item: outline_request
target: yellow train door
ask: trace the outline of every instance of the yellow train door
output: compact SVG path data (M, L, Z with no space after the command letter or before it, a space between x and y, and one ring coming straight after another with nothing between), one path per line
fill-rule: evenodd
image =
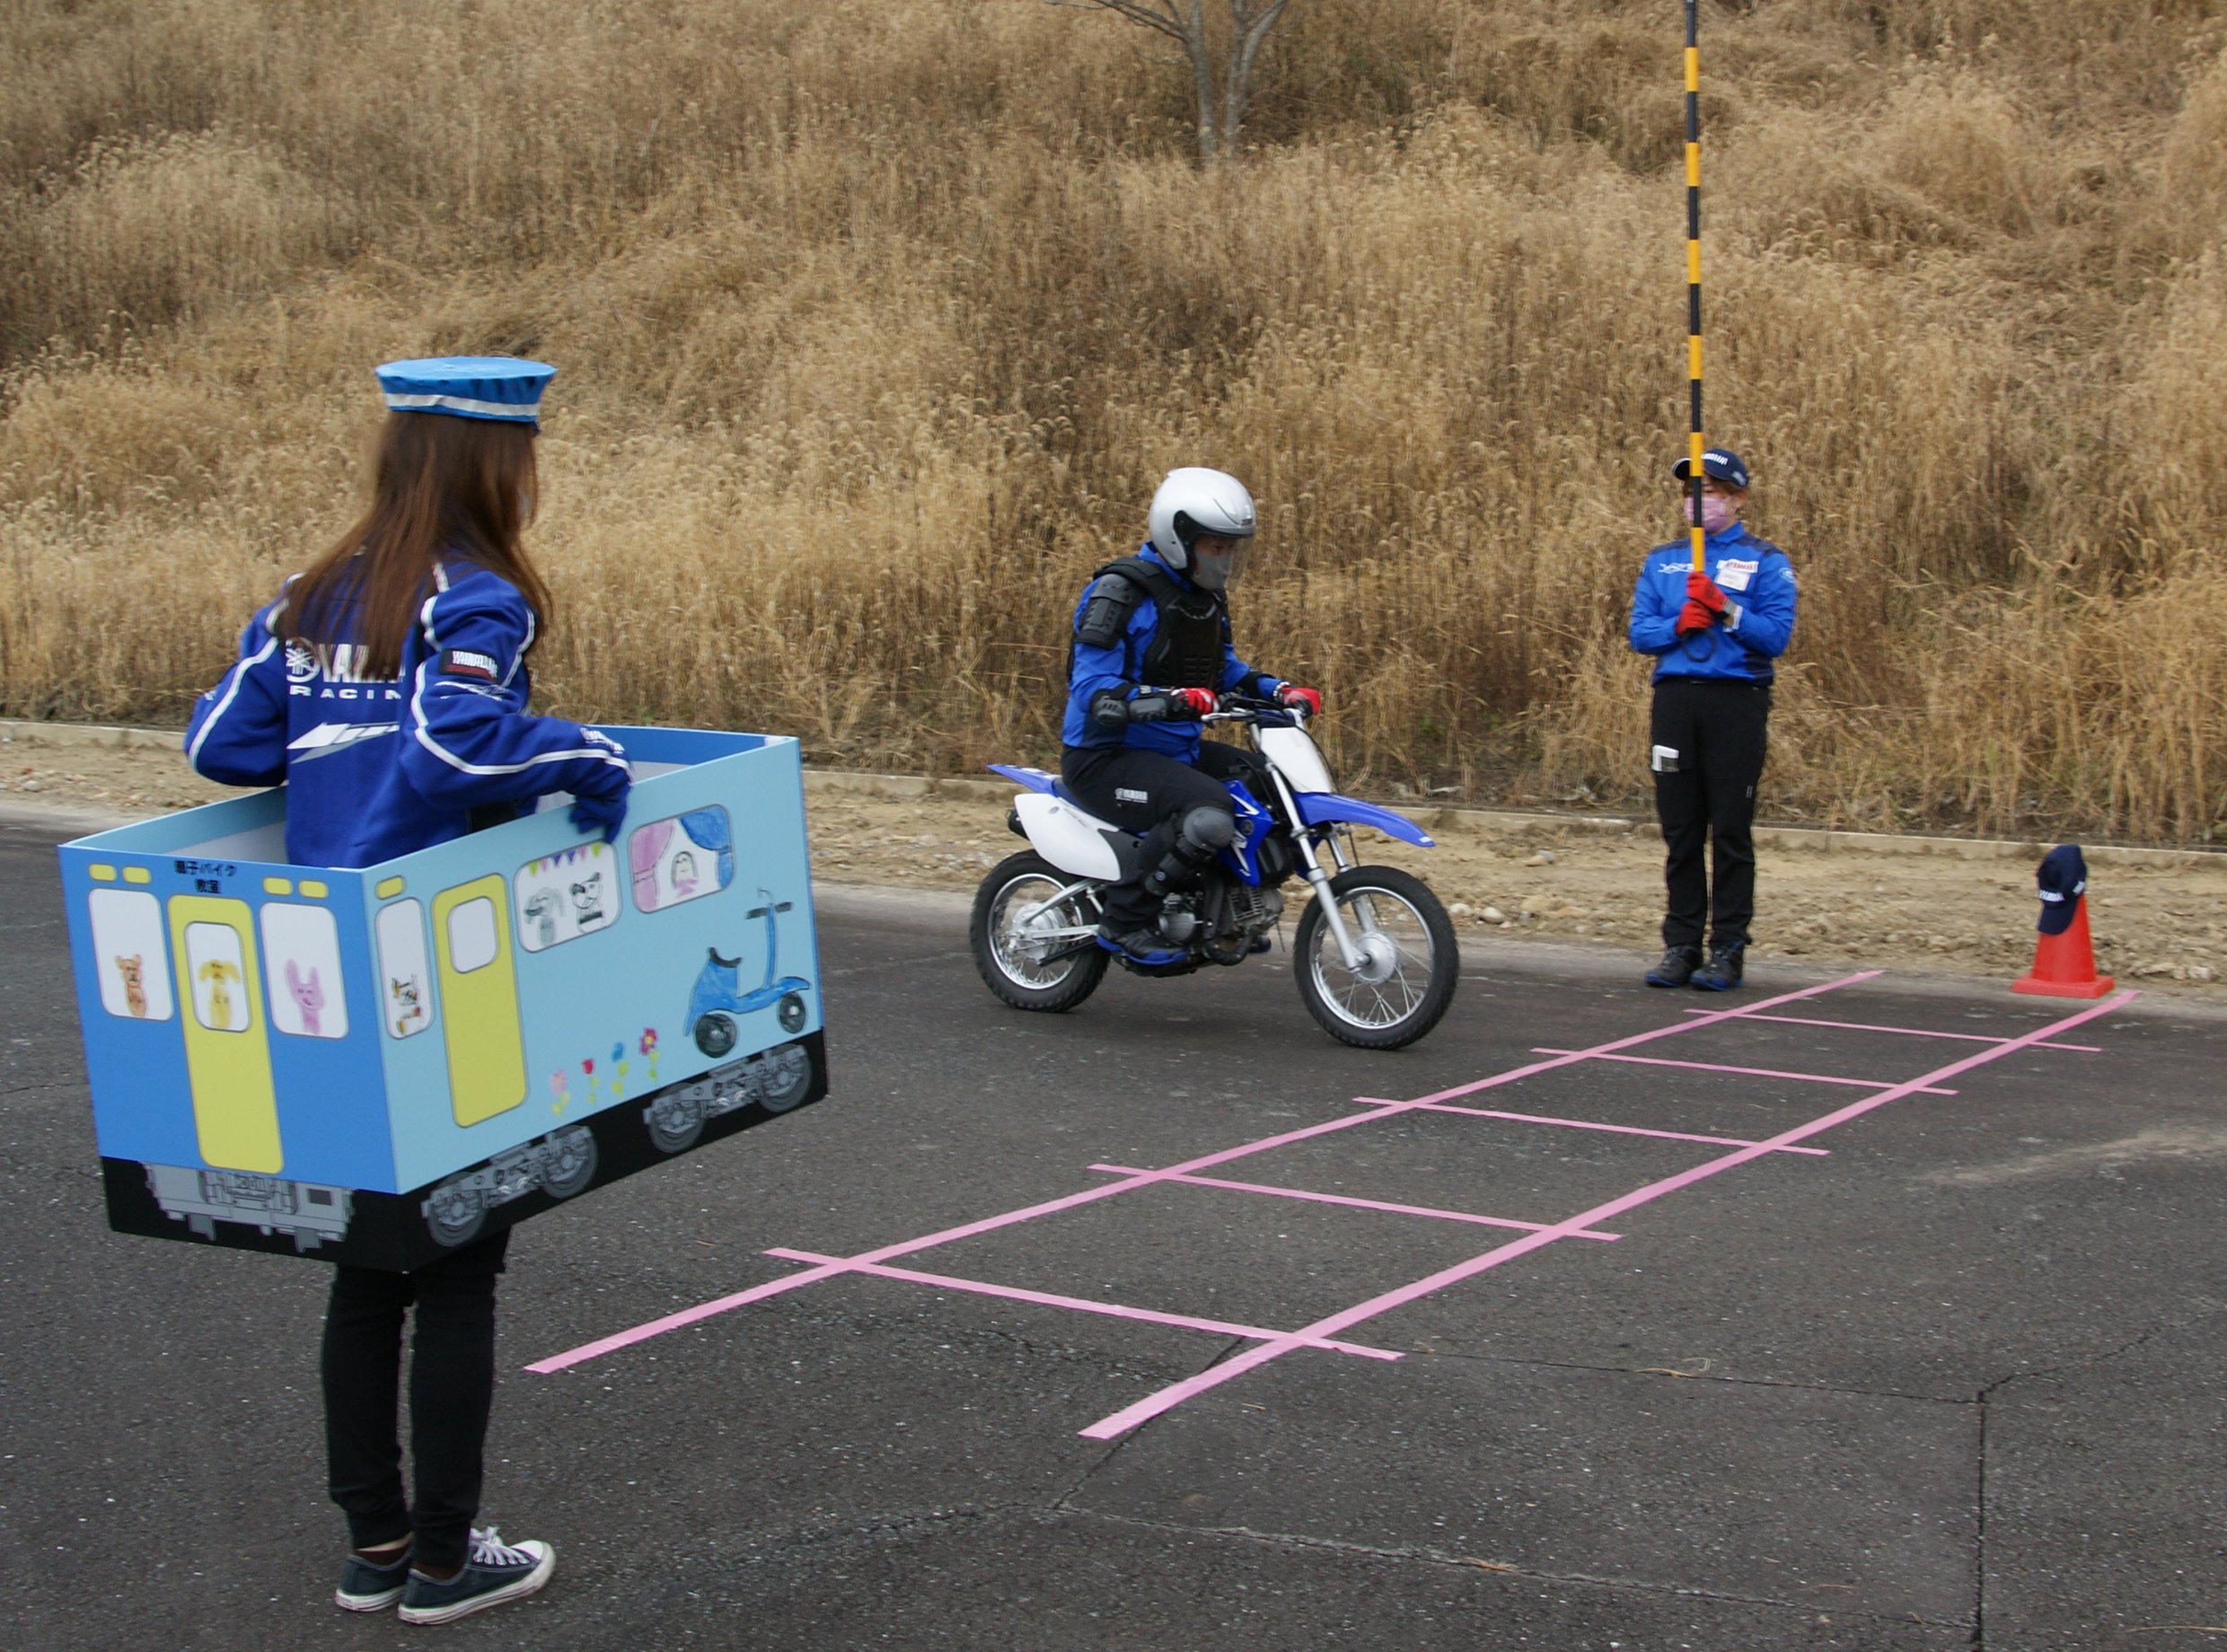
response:
M471 1126L523 1103L527 1088L512 936L507 911L508 884L501 874L491 874L437 893L431 904L453 1119L460 1127Z
M199 1154L210 1166L268 1174L279 1173L283 1159L251 908L239 899L180 894L167 902L172 947L189 1012L180 1016Z

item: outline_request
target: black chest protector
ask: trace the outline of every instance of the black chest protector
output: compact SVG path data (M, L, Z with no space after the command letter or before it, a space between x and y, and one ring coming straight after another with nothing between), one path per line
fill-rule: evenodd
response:
M1228 628L1222 593L1182 586L1163 569L1139 556L1105 564L1094 573L1097 581L1077 630L1080 639L1096 646L1110 646L1122 633L1138 601L1148 594L1156 605L1156 627L1135 668L1135 681L1153 687L1219 689Z

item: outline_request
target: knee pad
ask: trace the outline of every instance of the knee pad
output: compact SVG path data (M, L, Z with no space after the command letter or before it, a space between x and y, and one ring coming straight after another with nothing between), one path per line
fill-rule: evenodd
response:
M1194 864L1208 860L1218 850L1228 846L1234 839L1236 823L1233 813L1225 808L1204 804L1189 810L1182 820L1176 838L1175 850Z

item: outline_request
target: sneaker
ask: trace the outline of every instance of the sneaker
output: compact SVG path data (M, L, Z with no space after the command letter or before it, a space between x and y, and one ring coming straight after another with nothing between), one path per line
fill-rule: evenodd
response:
M1670 946L1658 963L1645 972L1643 979L1647 986L1661 988L1677 988L1686 986L1701 962L1701 949L1696 946Z
M551 1546L534 1540L514 1545L502 1542L495 1527L471 1530L470 1551L465 1564L453 1577L442 1582L412 1569L397 1616L405 1623L427 1625L446 1623L493 1605L527 1595L541 1588L553 1570L555 1557Z
M1104 926L1096 933L1096 944L1107 952L1122 955L1137 963L1155 966L1181 962L1187 955L1184 949L1172 946L1153 929L1142 927L1118 935L1112 934Z
M335 1593L335 1604L344 1610L362 1612L377 1612L393 1604L403 1596L409 1572L409 1555L406 1546L388 1567L376 1566L352 1551L344 1564L342 1579Z
M1697 989L1714 991L1730 990L1741 985L1744 972L1744 946L1712 946L1706 965L1691 974L1691 985Z

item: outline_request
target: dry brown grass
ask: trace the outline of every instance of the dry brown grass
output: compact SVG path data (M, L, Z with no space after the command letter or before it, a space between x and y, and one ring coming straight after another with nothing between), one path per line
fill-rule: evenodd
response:
M1017 0L486 0L0 2L0 343L14 360L0 391L0 707L13 715L172 717L222 664L244 611L347 518L371 406L367 365L386 356L487 348L558 361L538 546L564 609L539 674L550 703L579 713L788 729L823 759L944 769L1053 748L1066 611L1089 566L1129 544L1158 472L1178 461L1224 464L1254 485L1267 528L1238 620L1254 657L1329 689L1349 778L1495 796L1629 797L1641 783L1644 670L1621 645L1637 553L1673 531L1662 468L1682 430L1676 6L1666 0L1326 0L1304 7L1262 73L1246 163L1210 177L1190 163L1182 80L1118 22ZM1805 598L1769 782L1778 813L2200 838L2227 816L2227 83L2215 6L2194 0L2097 0L2072 33L2055 0L1758 0L1708 11L1712 426L1757 468L1756 526L1795 555Z

